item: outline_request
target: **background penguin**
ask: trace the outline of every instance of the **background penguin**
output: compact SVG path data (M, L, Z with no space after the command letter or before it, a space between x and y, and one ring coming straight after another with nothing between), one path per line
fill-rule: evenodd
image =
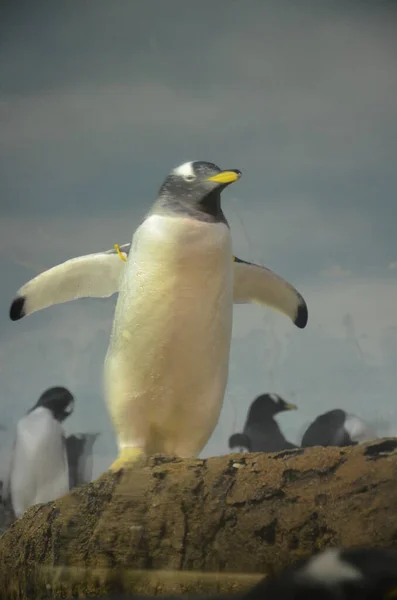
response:
M298 562L292 567L286 569L276 576L264 579L241 596L246 600L317 600L321 598L325 600L386 600L397 596L397 553L393 550L385 550L374 548L358 548L348 549L330 548Z
M286 402L279 396L275 394L264 394L257 397L251 404L243 431L243 433L236 433L229 437L229 448L242 448L249 452L275 452L286 449L296 448L297 446L287 441L284 437L277 422L274 418L275 415L283 411L292 410L296 410L298 406Z
M66 439L66 447L69 472L69 489L71 490L78 485L88 483L92 480L93 461L92 450L99 433L70 434Z
M376 435L363 420L356 416L348 413L341 409L333 409L317 417L309 426L302 437L301 447L320 446L348 446L375 439Z
M105 361L105 397L119 444L119 458L111 467L116 470L142 454L165 453L185 457L196 456L206 444L218 421L228 376L233 304L255 303L274 308L289 317L298 328L305 328L308 318L307 306L303 298L293 286L268 269L233 256L229 226L221 207L220 196L225 187L239 179L242 174L237 170L223 171L213 163L194 160L173 169L165 179L151 210L135 232L131 243L115 249L72 259L39 275L20 288L10 307L10 319L16 321L42 308L81 297L107 297L119 291L110 343Z
M326 600L390 600L397 596L397 553L393 550L384 550L376 548L358 548L350 549L330 548L297 562L294 566L285 569L275 575L265 577L252 587L237 593L197 594L189 597L195 600L317 600L321 599ZM96 599L99 600L125 600L132 597L136 600L178 600L178 595L135 595L131 596L115 593Z
M18 518L32 505L54 500L67 493L69 489L69 476L64 431L61 423L73 412L74 404L74 398L70 391L63 387L53 387L46 390L32 408L19 420L13 447L7 489L5 496L11 504L14 514Z

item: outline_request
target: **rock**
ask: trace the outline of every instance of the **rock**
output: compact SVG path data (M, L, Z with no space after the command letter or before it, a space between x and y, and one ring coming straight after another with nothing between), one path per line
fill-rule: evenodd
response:
M0 540L0 582L1 598L52 598L83 594L101 595L112 592L131 592L151 594L228 592L245 589L267 574L273 574L316 551L330 546L390 548L397 545L397 439L378 440L355 447L294 449L271 454L235 454L202 460L154 456L144 465L115 474L105 473L95 482L79 488L55 502L32 507L4 533Z

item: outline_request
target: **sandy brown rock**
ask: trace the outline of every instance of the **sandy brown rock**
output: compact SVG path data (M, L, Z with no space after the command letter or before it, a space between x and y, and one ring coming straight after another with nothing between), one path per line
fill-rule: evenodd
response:
M315 448L291 450L272 454L237 454L202 460L188 460L154 457L143 466L116 475L107 473L93 483L78 489L54 503L33 507L0 538L0 590L9 598L64 597L73 593L95 594L125 590L147 593L215 592L247 588L263 574L273 573L318 549L338 545L347 547L367 545L385 548L397 546L397 440L393 438L349 448Z

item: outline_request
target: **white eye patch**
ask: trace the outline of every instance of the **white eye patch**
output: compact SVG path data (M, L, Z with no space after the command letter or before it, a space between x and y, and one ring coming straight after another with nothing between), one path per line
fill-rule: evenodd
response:
M278 402L279 398L280 397L276 394L271 393L270 395L269 393L269 397L275 402Z
M65 413L70 415L73 410L74 406L74 402L72 402L66 407L65 408Z
M193 181L196 177L193 167L193 162L189 161L175 168L173 172L176 176L184 178L187 181Z

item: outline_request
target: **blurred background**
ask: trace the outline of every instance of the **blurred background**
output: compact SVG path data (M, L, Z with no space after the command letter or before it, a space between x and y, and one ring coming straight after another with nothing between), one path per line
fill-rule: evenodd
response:
M46 309L14 324L8 317L9 306L18 288L41 271L74 256L129 242L170 168L188 160L209 160L224 168L240 168L244 178L223 195L223 207L232 229L234 252L242 258L264 264L296 285L309 305L308 328L300 332L283 316L255 306L236 306L228 388L221 419L202 456L228 453L228 435L242 429L248 407L256 394L275 391L300 409L277 417L288 440L297 442L307 423L325 410L340 407L380 424L385 435L397 435L397 200L397 3L360 0L215 0L147 0L140 2L113 0L3 3L0 20L0 372L1 422L8 430L0 433L2 479L17 421L48 386L65 385L76 397L75 412L65 425L68 432L102 431L95 446L94 477L104 470L116 456L115 440L103 400L101 376L116 299L84 299Z

